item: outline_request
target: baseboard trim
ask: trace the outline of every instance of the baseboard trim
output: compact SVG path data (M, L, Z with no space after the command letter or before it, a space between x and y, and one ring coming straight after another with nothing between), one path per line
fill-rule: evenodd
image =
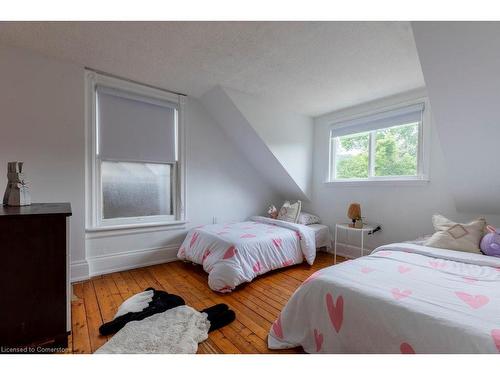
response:
M89 265L87 261L85 260L81 260L79 261L71 262L70 267L70 282L74 282L86 280L89 278Z
M177 252L181 244L175 244L163 247L136 250L106 255L95 256L87 258L89 265L89 276L91 277L116 272L163 263L165 263L177 260Z

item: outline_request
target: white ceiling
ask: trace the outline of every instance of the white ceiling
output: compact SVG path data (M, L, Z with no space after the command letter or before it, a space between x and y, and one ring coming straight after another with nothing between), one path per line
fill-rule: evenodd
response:
M274 103L283 105L298 112L313 116L424 86L424 82L410 24L406 22L149 22L64 22L60 23L40 22L2 22L0 26L0 43L36 50L47 55L70 60L89 67L193 96L199 97L217 84L265 98Z

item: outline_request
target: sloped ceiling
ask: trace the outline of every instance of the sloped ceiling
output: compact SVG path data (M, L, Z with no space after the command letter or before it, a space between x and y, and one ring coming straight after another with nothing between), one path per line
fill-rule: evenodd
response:
M412 25L421 65L432 108L435 126L439 134L442 148L447 166L449 183L458 211L491 214L500 213L500 63L500 22L414 22Z
M282 194L282 196L288 199L297 199L309 201L309 198L272 152L247 119L224 88L217 86L202 96L201 102L214 118L224 129L226 133L232 140L246 157L269 182L274 189Z
M290 112L269 103L257 97L231 89L222 88L246 120L253 128L261 139L293 180L306 196L310 197L311 192L312 176L313 134L313 118Z
M72 61L91 68L199 98L250 161L265 175L267 179L284 197L308 200L310 195L312 148L312 134L303 136L301 145L298 127L294 131L289 124L303 123L307 128L311 122L304 116L313 116L424 86L423 79L409 22L0 22L0 43L34 50L49 56ZM220 85L261 99L261 104L231 90L223 90ZM280 119L273 109L278 106L287 109ZM277 143L275 135L280 132L287 145Z
M295 112L313 116L424 86L423 80L409 22L0 22L0 43L35 50L49 56L70 60L82 65L199 98L217 84L248 93L290 108Z

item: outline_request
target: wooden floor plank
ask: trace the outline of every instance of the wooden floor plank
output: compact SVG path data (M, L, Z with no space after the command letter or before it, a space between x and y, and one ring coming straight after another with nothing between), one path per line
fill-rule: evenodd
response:
M89 337L92 351L93 352L103 345L107 340L105 336L100 336L98 329L103 323L101 314L92 282L88 281L83 284L83 297L85 301L85 308L87 319L87 324L89 333Z
M72 325L71 346L67 352L80 353L92 353L110 338L99 335L98 328L103 323L111 320L122 301L137 293L151 287L181 296L187 304L200 311L205 308L218 303L226 303L236 314L236 320L228 326L210 333L209 338L199 345L198 354L232 353L304 353L300 347L287 350L271 350L267 348L267 335L272 324L289 298L307 277L322 268L333 265L332 254L318 253L315 263L312 267L305 263L268 273L257 278L252 282L241 286L231 293L223 294L210 290L208 286L208 277L201 267L178 261L99 276L87 281L73 284L74 296L72 303Z
M72 302L72 337L73 353L79 353L81 354L92 353L90 342L89 333L87 325L85 307L83 299L79 299Z

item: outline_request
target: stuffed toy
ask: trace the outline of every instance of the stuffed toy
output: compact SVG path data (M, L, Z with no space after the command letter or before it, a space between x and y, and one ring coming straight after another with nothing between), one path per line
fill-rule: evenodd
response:
M101 335L107 335L116 333L128 323L128 322L142 320L155 314L165 312L166 310L185 305L185 301L179 296L165 292L167 291L156 290L152 288L148 288L144 292L134 295L122 303L112 321L105 323L99 327L99 331ZM218 304L200 311L207 314L207 318L210 322L210 327L209 332L224 327L235 320L235 313L225 304Z
M278 217L278 212L277 208L273 205L270 205L267 212L270 218L275 219Z
M488 234L484 235L480 243L480 247L483 253L490 256L500 257L500 231L489 225L487 226Z

